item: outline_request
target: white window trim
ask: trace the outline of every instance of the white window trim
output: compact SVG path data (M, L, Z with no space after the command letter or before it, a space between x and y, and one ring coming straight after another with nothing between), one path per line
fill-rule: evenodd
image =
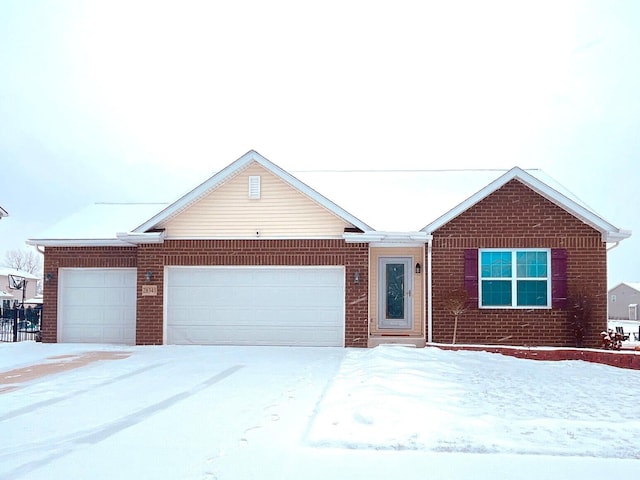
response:
M527 310L536 309L540 310L552 308L552 291L551 252L551 248L485 248L478 250L478 304L480 309L490 309ZM535 278L538 280L546 280L547 284L547 305L541 305L521 306L517 305L517 260L515 252L545 252L547 256L547 277ZM484 278L482 276L482 252L510 252L512 261L512 276L508 279L511 283L512 293L512 305L508 306L484 306L482 303L482 287ZM506 278L492 278L496 280L508 280Z

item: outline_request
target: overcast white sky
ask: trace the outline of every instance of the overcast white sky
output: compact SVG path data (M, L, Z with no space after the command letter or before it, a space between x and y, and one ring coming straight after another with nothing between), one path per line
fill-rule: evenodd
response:
M0 0L0 204L12 215L0 221L0 258L54 223L94 201L172 201L252 148L287 170L342 168L541 168L617 226L632 229L636 234L610 253L609 284L640 280L640 166L640 2L633 0L567 1L240 1L162 1Z

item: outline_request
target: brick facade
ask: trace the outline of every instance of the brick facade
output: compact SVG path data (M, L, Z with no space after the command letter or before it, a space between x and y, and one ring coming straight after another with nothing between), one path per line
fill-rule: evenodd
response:
M345 287L345 346L363 347L367 345L368 327L368 303L367 298L368 268L368 244L348 244L342 240L168 240L161 244L148 244L135 247L83 247L47 248L45 252L45 272L54 272L54 278L45 284L44 295L47 306L43 318L43 342L55 342L57 338L57 267L138 267L138 281L136 343L142 345L163 344L163 275L165 266L211 266L218 265L233 266L264 265L293 266L344 266L346 278ZM158 285L157 296L141 296L142 284ZM360 276L360 281L357 285L353 281L356 270ZM151 282L146 281L146 272L152 272Z
M58 294L59 268L123 268L136 267L136 247L45 247L44 266L45 278L48 273L52 274L51 279L44 282L43 291L44 304L41 329L43 342L50 342L55 343L57 339Z
M46 247L43 272L54 274L44 285L43 342L57 341L57 312L58 268L70 267L105 268L138 267L136 343L146 345L163 344L163 300L164 266L192 266L269 266L345 266L345 346L366 347L368 338L368 299L369 246L365 243L347 243L343 240L203 240L168 240L161 244L146 244L128 247ZM602 241L600 233L516 180L512 180L434 232L432 255L433 281L433 342L450 344L453 333L453 317L444 304L450 291L464 289L464 249L493 248L557 248L566 250L568 259L567 265L568 295L585 292L593 303L591 323L584 342L584 346L600 346L600 332L606 328L606 244ZM473 306L458 319L457 344L575 346L575 338L568 325L566 309L479 309ZM144 283L158 286L156 296L141 296L141 290ZM146 272L152 272L151 282L146 281ZM354 282L355 272L359 272L359 284Z
M600 233L516 180L512 180L439 229L434 234L432 254L433 274L433 341L439 343L451 343L453 333L453 315L444 307L448 292L464 289L464 250L471 248L566 248L568 258L568 296L584 291L593 303L591 322L584 341L585 346L597 347L601 344L599 333L606 328L606 244L602 241ZM472 306L458 320L457 343L498 345L549 346L575 346L576 342L567 320L567 311L558 309L479 309Z

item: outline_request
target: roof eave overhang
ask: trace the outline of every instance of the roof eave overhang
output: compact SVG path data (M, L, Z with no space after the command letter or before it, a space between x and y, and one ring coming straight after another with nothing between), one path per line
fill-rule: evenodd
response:
M615 231L609 231L603 232L602 237L603 241L607 243L616 243L621 241L630 237L632 233L630 230L617 230Z
M163 230L158 232L146 232L142 233L136 232L120 232L116 234L117 238L125 243L137 245L142 244L160 244L164 242L165 235Z
M47 247L115 247L132 246L130 243L124 242L116 238L106 238L102 239L30 239L25 242L26 244L38 247L38 246Z
M346 243L364 243L384 245L384 244L405 245L422 245L429 242L434 237L426 232L395 232L373 231L367 231L362 233L344 233L343 237Z

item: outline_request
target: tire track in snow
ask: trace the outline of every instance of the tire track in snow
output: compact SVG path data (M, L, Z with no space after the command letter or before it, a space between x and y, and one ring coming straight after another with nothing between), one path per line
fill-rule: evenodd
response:
M244 365L235 365L200 383L190 389L176 394L164 400L148 406L130 414L100 427L71 435L61 439L50 439L39 444L31 445L29 449L37 452L41 452L49 447L53 446L55 450L44 457L18 466L6 473L6 478L17 479L56 460L76 451L76 447L96 444L118 433L147 419L153 415L174 405L225 379L244 367ZM11 456L11 452L5 452L0 458ZM25 447L21 446L20 450L24 453Z
M7 419L12 419L19 416L27 414L31 414L36 410L77 396L115 383L156 368L165 365L165 363L158 363L160 364L150 365L102 382L64 395L40 401L6 413L0 416L0 422L1 422Z

